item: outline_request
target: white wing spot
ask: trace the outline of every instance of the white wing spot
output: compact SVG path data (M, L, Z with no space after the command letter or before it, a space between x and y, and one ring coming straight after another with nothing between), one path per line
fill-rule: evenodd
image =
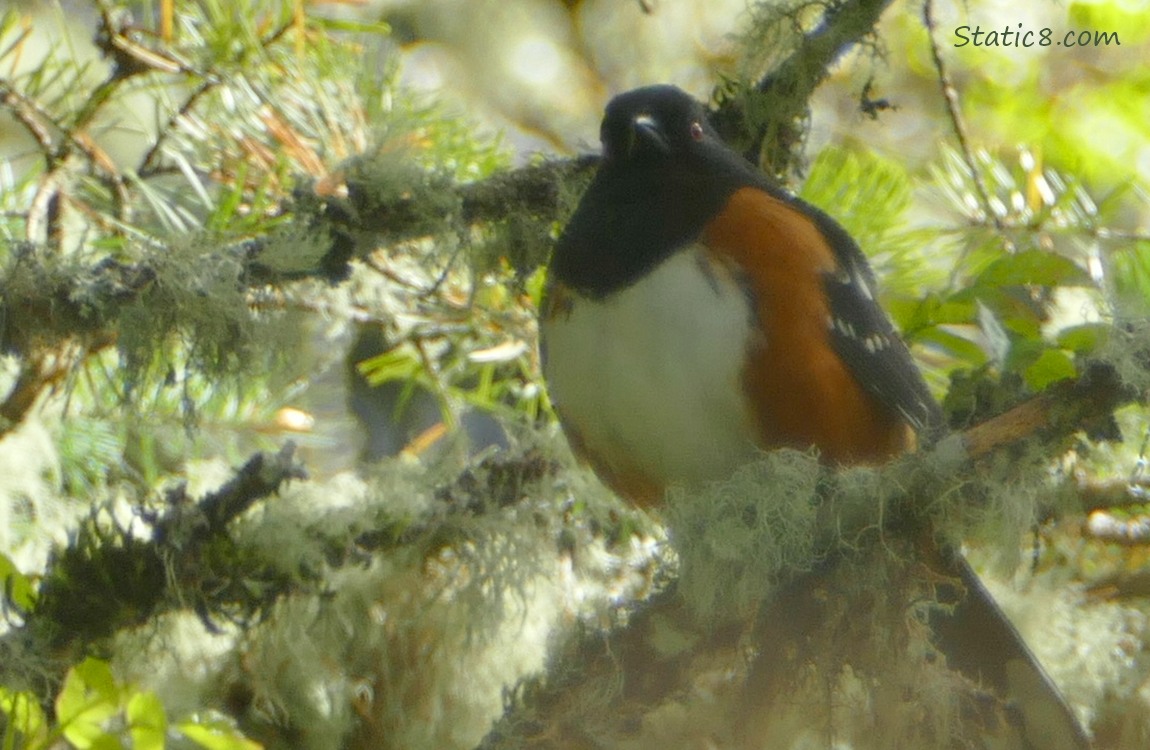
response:
M853 273L850 274L852 282L858 285L863 295L869 300L873 300L874 298L873 294L863 275L856 269L852 268Z

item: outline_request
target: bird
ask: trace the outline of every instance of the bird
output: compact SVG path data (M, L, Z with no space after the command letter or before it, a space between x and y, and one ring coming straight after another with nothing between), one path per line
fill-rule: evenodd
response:
M571 448L617 494L640 508L657 510L669 486L699 486L726 478L765 451L783 448L815 450L827 467L881 465L944 433L945 417L901 337L879 303L876 277L859 245L831 215L784 190L724 142L708 121L705 105L675 86L655 84L619 94L607 104L600 130L602 153L599 166L553 249L539 315L541 366L552 403ZM1087 736L1054 686L956 547L927 534L927 558L965 594L932 620L939 649L958 670L1007 694L1019 681L1004 673L1004 664L1025 664L1027 690L1039 693L1034 722L1055 724L1073 749L1089 747Z

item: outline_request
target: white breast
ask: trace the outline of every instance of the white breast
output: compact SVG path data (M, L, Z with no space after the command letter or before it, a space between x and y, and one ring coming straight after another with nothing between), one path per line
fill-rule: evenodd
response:
M570 309L543 322L541 331L546 349L544 372L552 398L565 422L574 427L588 448L616 472L634 472L669 482L690 484L725 477L754 455L756 435L741 383L747 347L753 334L753 311L744 290L725 268L712 264L701 245L679 251L635 285L598 301L574 296Z

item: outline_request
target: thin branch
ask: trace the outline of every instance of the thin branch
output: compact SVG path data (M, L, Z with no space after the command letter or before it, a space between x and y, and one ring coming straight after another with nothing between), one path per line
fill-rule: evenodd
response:
M68 127L55 118L35 101L18 92L5 81L0 78L0 100L32 135L40 146L51 167L68 155L69 149L74 149L84 155L101 171L109 175L118 177L119 173L110 157L76 126ZM65 144L58 144L49 131L57 130Z
M157 167L157 160L165 144L175 130L180 121L186 117L201 99L220 84L221 80L212 78L204 81L188 96L177 110L171 114L166 122L159 130L152 145L144 155L137 170L140 177L144 179L155 175Z
M58 176L64 169L72 150L82 153L97 175L103 175L103 179L111 188L121 213L127 209L129 198L124 179L114 162L83 130L81 123L67 128L35 101L18 92L6 81L0 79L0 101L36 140L47 168L33 198L26 229L26 238L33 241L42 235L50 240L53 233L54 218L51 212L57 209L61 181ZM60 134L60 142L53 137L52 130ZM92 107L91 100L87 106Z
M958 93L951 80L939 46L935 36L936 26L933 14L933 0L924 0L923 11L923 18L927 31L932 58L952 129L959 144L959 149L984 212L993 222L996 229L1003 230L1000 217L992 209L989 193L977 167L970 144L965 122L962 116Z
M292 273L286 279L320 277L336 283L347 277L349 260L364 257L377 249L378 243L359 243L356 238L367 236L388 244L392 244L460 231L460 227L480 227L516 217L530 216L546 221L557 220L563 203L564 185L591 172L598 163L598 156L582 156L574 159L549 161L496 174L484 180L460 185L444 181L436 183L421 191L413 190L396 199L377 204L372 185L360 183L355 175L346 179L349 199L311 194L304 197L308 201L319 201L309 222L315 231L332 235L331 248L315 267ZM264 238L255 238L246 244L248 260L248 283L255 285L285 280L285 276L275 274L259 261L266 243ZM452 215L444 217L444 210L449 210ZM438 210L433 207L451 207Z
M1118 406L1135 401L1138 394L1125 387L1111 367L1097 363L1087 369L1082 377L1054 385L1037 396L1002 414L967 430L961 436L968 458L977 459L1018 441L1038 437L1045 439L1060 438L1109 416Z
M1143 479L1135 481L1125 480L1113 480L1095 481L1082 477L1077 480L1076 494L1084 510L1088 512L1102 510L1150 505L1150 479Z
M1134 599L1140 600L1136 606L1142 606L1144 600L1150 596L1150 572L1143 570L1122 570L1105 576L1093 582L1085 589L1085 593L1096 599L1104 599L1109 601Z
M295 457L295 444L289 441L275 454L260 453L253 456L239 469L234 477L218 489L201 499L187 510L183 504L182 490L168 499L172 509L155 524L155 535L158 545L169 545L178 550L184 550L193 544L202 544L214 536L223 533L229 523L250 508L255 502L275 494L283 484L290 480L303 480L308 478L307 473Z
M1118 240L1130 242L1150 243L1150 233L1146 232L1116 230L1103 227L1089 230L1099 239L1110 240Z
M555 217L560 207L561 193L564 183L580 174L588 174L598 163L598 156L585 156L569 160L554 160L501 173L484 180L454 187L454 191L459 200L462 222L466 225L479 225L498 222L520 213L536 216ZM359 217L363 220L359 227L366 230L384 232L394 241L414 239L427 233L421 211L416 210L410 199L400 199L387 211Z
M55 144L48 127L47 123L57 126L54 122L36 103L16 91L8 81L0 78L0 102L11 111L14 117L29 133L39 145L41 149L46 155L54 152Z
M168 118L164 125L159 129L154 142L142 158L137 172L141 178L153 177L160 169L158 162L163 147L175 131L181 120L187 117L203 97L224 83L225 77L218 75L211 71L197 74L203 79L201 83ZM279 41L287 32L295 27L295 21L289 21L261 40L260 48L265 49ZM185 68L184 73L194 73Z
M91 337L86 341L60 346L53 350L37 350L23 361L15 383L0 405L0 439L22 422L27 415L39 402L41 394L63 382L92 351L109 345L113 342L110 336Z
M791 165L801 139L800 128L795 124L805 116L811 95L826 78L835 62L848 50L873 32L876 23L892 0L849 0L829 3L821 23L803 36L794 52L753 87L754 111L768 113L766 120L749 122L748 105L739 98L716 92L719 105L714 114L715 126L729 140L738 141L737 134L752 133L751 141L744 151L746 158L778 176L785 174Z
M1120 517L1105 511L1097 510L1092 512L1082 527L1082 533L1086 537L1105 542L1134 547L1150 547L1150 517L1144 513L1129 517Z
M82 525L66 547L60 548L49 562L34 609L24 614L24 625L0 638L0 654L8 640L31 636L44 643L45 653L74 654L70 647L85 648L123 628L138 626L164 609L183 606L179 589L197 590L212 573L207 549L218 540L227 538L229 524L257 502L276 494L287 482L308 477L295 455L295 445L288 441L277 454L256 454L249 459L222 488L196 501L188 499L181 488L168 493L165 509L152 519L152 537L147 539L101 519L98 513ZM212 609L232 604L253 609L266 604L266 598L254 597L241 586L222 598L236 601L214 601Z
M993 219L969 219L958 225L933 227L932 231L949 236L966 236L974 229L1003 231L1009 233L1026 233L1059 236L1085 237L1112 242L1116 241L1132 243L1150 242L1150 232L1122 230L1090 225L1073 224L1062 226L1053 226L1049 223L1035 224L1032 220L998 216Z

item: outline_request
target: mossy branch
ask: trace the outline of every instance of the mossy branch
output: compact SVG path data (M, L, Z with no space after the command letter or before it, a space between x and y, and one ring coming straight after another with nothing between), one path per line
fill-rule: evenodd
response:
M307 477L295 455L295 446L289 441L277 454L255 454L219 489L196 501L187 498L181 486L167 495L165 509L151 518L152 538L144 539L136 532L120 528L97 509L80 527L66 546L59 549L50 560L33 609L23 615L24 623L0 639L0 653L51 654L61 657L57 671L50 665L35 665L36 674L61 674L72 658L117 631L142 624L165 609L186 606L186 593L213 587L213 602L195 601L197 611L210 626L210 615L229 605L248 618L268 602L266 596L257 602L241 582L223 582L233 574L223 571L212 572L212 560L231 554L227 525L258 501L277 493L286 482ZM8 671L26 666L19 658L6 663L2 683L19 684L31 682ZM41 645L33 649L25 645L30 638Z
M847 0L809 4L823 6L822 18L814 28L802 35L793 53L746 90L732 92L722 85L714 92L718 107L714 114L715 125L730 142L739 144L745 157L780 179L792 171L800 154L806 114L811 96L826 78L835 62L848 50L873 33L875 26L891 0ZM800 4L795 12L804 10L808 4Z
M981 458L1005 446L1026 439L1056 440L1077 430L1091 427L1093 423L1109 418L1114 409L1137 398L1137 392L1123 385L1112 368L1100 363L1093 363L1080 378L1056 384L1036 396L1000 415L967 429L961 436L967 456L971 459Z
M832 566L813 594L801 571L787 570L773 580L758 580L758 600L788 613L783 617L756 618L754 610L737 620L689 607L678 589L667 590L645 602L622 629L584 636L559 657L547 684L525 690L526 701L513 707L481 747L487 750L516 747L541 734L549 736L554 747L575 746L587 722L595 723L594 737L627 736L656 716L690 714L689 697L698 692L701 674L721 672L731 684L708 690L704 710L722 716L722 729L752 725L773 699L757 693L756 676L768 668L799 676L817 664L830 664L834 653L857 667L883 669L867 660L875 639L889 636L865 629L889 627L891 639L906 633L902 619L913 601L933 601L931 591L923 589L922 574L911 567L914 556L896 536L885 535L883 529L939 512L939 486L960 486L976 465L1025 441L1028 445L1059 446L1076 433L1110 417L1115 408L1139 398L1139 390L1121 385L1113 367L1099 363L1087 368L1083 377L1057 385L1004 413L941 441L934 447L878 472L875 483L853 482L832 472L812 486L825 503L819 514L813 549L856 556L867 571L883 570L884 592L905 591L907 599L881 597L871 584L858 583L857 566ZM997 720L983 712L965 716L963 732L981 732L1007 715L1007 706L938 663L930 678L946 683L961 704L978 704L997 715ZM947 505L983 502L963 496L961 490L945 499ZM887 490L884 504L870 490L879 486ZM799 621L812 629L801 632L792 630ZM824 472L813 459L807 464L812 471ZM785 585L798 577L807 584Z
M598 157L588 156L521 167L475 183L459 184L426 174L412 174L410 189L396 190L397 175L360 168L368 159L354 161L345 175L346 198L297 190L295 204L284 208L325 249L284 265L275 235L261 235L235 246L204 253L199 262L206 268L216 268L223 257L238 265L237 288L250 288L314 276L336 282L347 276L351 259L368 255L380 245L427 237L458 237L471 229L526 218L546 228L563 219L570 202L568 185L588 177ZM50 167L37 194L44 198L29 211L29 236L49 238L47 247L31 244L13 254L14 261L4 275L0 305L0 347L22 358L19 383L0 406L0 435L20 422L42 393L92 353L116 342L118 317L148 293L160 270L149 257L162 259L170 249L161 246L135 255L144 258L131 263L109 260L61 273L52 240L50 200L56 194L51 176L66 155L76 154L96 172L112 180L120 212L127 209L131 197L123 195L123 180L103 155L92 150L80 127L67 128L51 121L33 102L5 83L0 100L36 138ZM755 87L767 113L753 122L758 143L792 122L841 52L870 32L887 1L859 0L827 5L822 23L804 37L795 52ZM132 45L120 22L102 7L101 43L116 64L105 86L115 86L146 71L167 70L190 73L183 65ZM176 112L144 159L142 171L154 170L160 142L169 135L173 121L215 84L216 76L203 74L203 83ZM734 100L720 104L715 116L722 122L736 105ZM30 284L12 283L14 273L38 282ZM260 42L265 48L279 40L279 31ZM546 257L546 247L531 254L538 263ZM770 138L789 150L798 142ZM182 270L188 278L198 278L194 266Z
M387 188L396 184L396 175L362 157L345 166L343 180L347 195L346 199L297 191L296 215L317 233L331 237L331 245L317 265L277 274L260 261L268 243L262 238L247 244L252 281L261 283L281 278L321 277L336 283L348 276L348 261L374 252L381 243L389 245L427 237L451 236L463 230L497 224L515 218L526 218L548 224L564 219L566 186L577 180L588 178L598 162L598 156L585 156L572 159L556 159L507 171L476 182L459 184L425 174L411 173L402 191ZM537 255L541 262L547 255L542 251Z

